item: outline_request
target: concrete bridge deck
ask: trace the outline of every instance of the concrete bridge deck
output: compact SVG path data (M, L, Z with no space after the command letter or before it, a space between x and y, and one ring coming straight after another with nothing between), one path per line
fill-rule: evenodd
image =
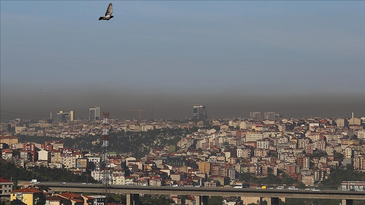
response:
M352 200L365 200L365 192L344 191L336 190L322 190L318 191L304 190L271 189L261 189L239 188L217 188L195 187L180 187L160 186L162 187L154 186L139 186L117 185L108 186L108 193L113 193L129 195L151 194L162 195L192 195L205 197L210 196L217 196L228 197L232 196L243 197L259 197L272 198L274 202L269 204L277 204L275 199L280 198L295 198L318 199L338 199L343 201L343 204L352 204ZM101 184L92 184L70 183L41 182L37 185L49 187L50 191L59 192L67 192L65 191L76 192L105 193L105 185Z

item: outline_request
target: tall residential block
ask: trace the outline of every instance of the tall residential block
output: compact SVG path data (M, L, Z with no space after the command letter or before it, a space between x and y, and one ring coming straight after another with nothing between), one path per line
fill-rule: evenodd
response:
M276 117L276 113L274 112L264 112L264 119L269 120L274 120Z
M261 118L261 112L250 112L250 118L256 120L260 120Z
M62 111L58 111L60 112L56 113L56 122L67 122L74 121L75 117L75 112L73 111L66 112Z

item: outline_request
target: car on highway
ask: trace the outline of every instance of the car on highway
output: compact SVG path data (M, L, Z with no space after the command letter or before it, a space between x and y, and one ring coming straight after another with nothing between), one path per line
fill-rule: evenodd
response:
M289 186L288 189L291 190L297 190L299 189L294 186Z

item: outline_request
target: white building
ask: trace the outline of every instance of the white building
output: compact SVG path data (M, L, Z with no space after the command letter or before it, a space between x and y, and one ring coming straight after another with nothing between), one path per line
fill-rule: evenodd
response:
M110 185L111 184L113 183L113 176L111 170L93 170L95 171L91 171L91 174L92 178L100 182L103 182L105 177L106 177Z
M274 143L269 139L267 138L260 140L257 141L257 148L260 149L269 149L269 146Z
M89 110L89 121L101 120L101 114L100 107L96 106L92 107L90 107Z
M246 141L257 141L263 139L263 134L258 132L248 132L246 136Z
M38 151L38 160L43 160L49 162L51 162L51 152L41 149L43 150Z
M348 158L351 159L353 156L354 152L352 148L350 147L346 147L344 150L344 158Z
M246 121L242 121L244 122L241 122L239 126L241 130L242 129L251 129L252 125L252 124Z
M342 118L338 118L336 121L337 127L343 127L347 126L347 120Z
M92 204L97 205L105 205L106 197L105 195L94 195L89 197L95 198L94 199L94 203Z
M358 140L359 139L365 139L365 130L361 130L357 131Z

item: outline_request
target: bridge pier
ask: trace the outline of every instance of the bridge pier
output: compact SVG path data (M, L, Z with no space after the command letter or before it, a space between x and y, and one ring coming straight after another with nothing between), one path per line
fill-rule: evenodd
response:
M126 205L139 205L140 203L139 198L139 194L126 194Z
M271 197L267 198L266 197L267 205L279 205L279 200L280 202L279 198L275 197L271 198Z
M342 201L342 205L353 205L353 200L349 199L343 199Z
M210 197L206 196L198 196L198 199L196 205L208 205L208 198Z

